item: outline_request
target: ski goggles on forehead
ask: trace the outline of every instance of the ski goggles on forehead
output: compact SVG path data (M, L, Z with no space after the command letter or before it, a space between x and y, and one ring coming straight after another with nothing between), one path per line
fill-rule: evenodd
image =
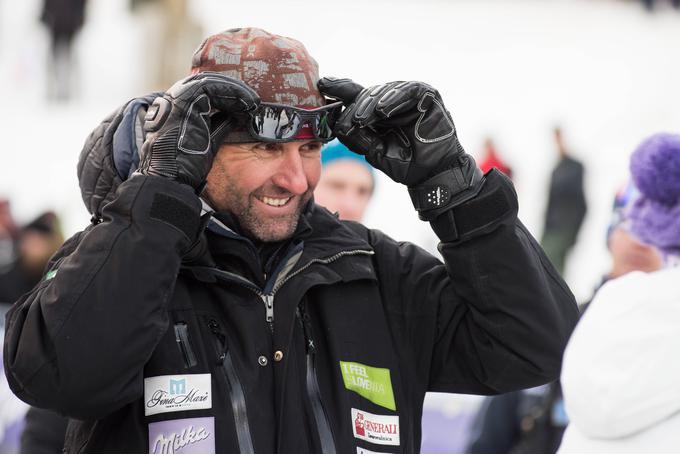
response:
M248 124L249 133L256 139L266 142L277 142L316 139L323 141L328 141L334 139L333 128L342 110L343 102L336 102L316 109L308 110L280 104L262 102L256 110L250 113L250 120Z

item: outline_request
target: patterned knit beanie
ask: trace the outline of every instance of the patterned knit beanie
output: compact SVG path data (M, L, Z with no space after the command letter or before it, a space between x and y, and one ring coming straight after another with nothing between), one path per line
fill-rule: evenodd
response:
M235 28L207 37L195 52L192 59L192 74L206 71L217 72L243 81L258 93L263 102L271 102L309 109L320 107L326 104L316 85L319 79L318 64L309 54L303 44L296 40L273 34L258 28Z

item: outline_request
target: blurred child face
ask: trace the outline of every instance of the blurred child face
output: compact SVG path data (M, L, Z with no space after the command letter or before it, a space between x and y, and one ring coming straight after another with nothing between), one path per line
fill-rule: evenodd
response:
M609 247L613 262L612 270L610 277L615 278L632 271L652 272L660 269L663 263L661 254L655 247L641 242L624 229L619 227L614 229L609 239Z
M327 164L323 169L319 183L314 193L315 202L319 205L326 207L329 211L338 213L341 220L361 221L363 217L373 192L373 178L366 166L352 159L340 159Z

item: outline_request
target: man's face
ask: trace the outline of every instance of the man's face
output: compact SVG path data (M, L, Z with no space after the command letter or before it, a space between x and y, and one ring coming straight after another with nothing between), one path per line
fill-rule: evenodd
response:
M332 162L324 167L319 184L314 193L316 203L327 208L332 212L337 212L342 220L361 221L373 191L373 178L366 166L351 159L341 159Z
M319 179L321 142L313 140L282 143L264 143L224 144L219 149L207 178L205 197L216 211L229 211L237 218L241 228L249 235L261 241L270 242L286 239L294 233L302 210L311 197Z

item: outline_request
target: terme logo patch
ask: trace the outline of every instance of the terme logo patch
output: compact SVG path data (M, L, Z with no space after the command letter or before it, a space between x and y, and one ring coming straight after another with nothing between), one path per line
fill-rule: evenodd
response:
M204 418L192 418L163 421L149 424L149 454L215 454L214 417L206 417Z
M351 412L353 432L355 437L372 443L384 445L400 445L399 424L399 416L375 415L352 407Z
M372 402L376 404L391 410L396 411L396 406L391 381L389 369L373 367L354 362L339 361L345 387L349 390L353 391Z
M212 408L211 393L211 374L188 374L186 375L169 375L144 378L144 399L146 416L168 412L205 409Z

